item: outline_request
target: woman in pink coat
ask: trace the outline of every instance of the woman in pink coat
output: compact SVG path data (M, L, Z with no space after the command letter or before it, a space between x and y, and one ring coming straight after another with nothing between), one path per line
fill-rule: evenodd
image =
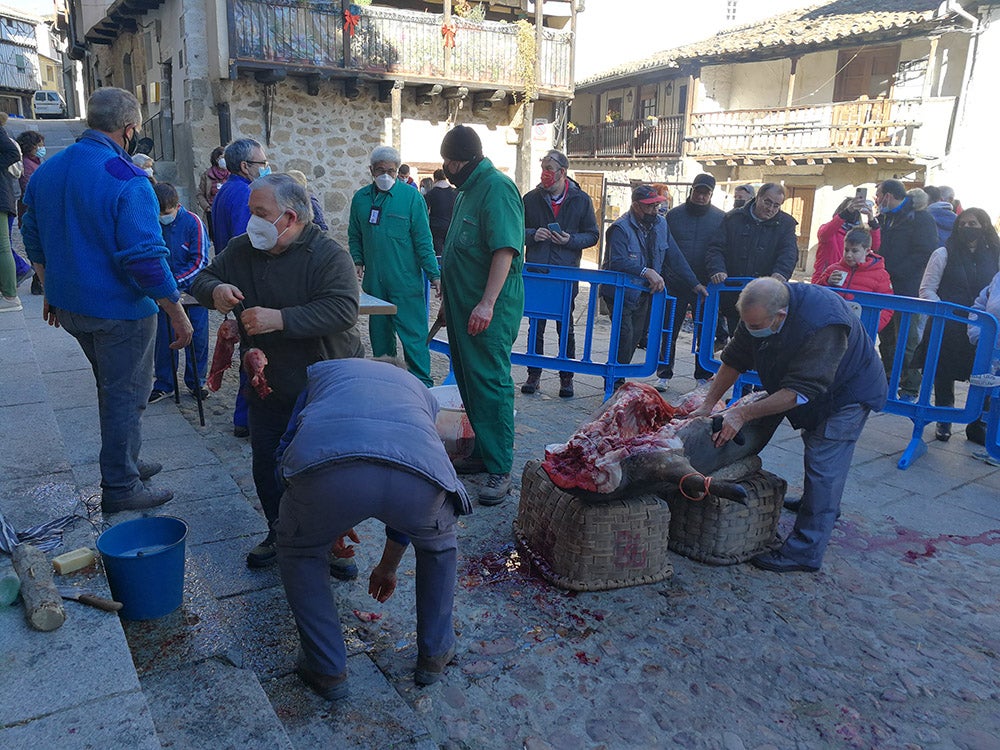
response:
M860 228L860 215L865 213L871 236L871 252L876 253L880 246L880 229L878 221L872 216L872 207L866 200L857 198L846 198L840 205L831 221L821 226L818 231L818 242L814 264L814 272L811 280L813 284L818 284L826 269L842 260L844 251L845 237L853 228Z

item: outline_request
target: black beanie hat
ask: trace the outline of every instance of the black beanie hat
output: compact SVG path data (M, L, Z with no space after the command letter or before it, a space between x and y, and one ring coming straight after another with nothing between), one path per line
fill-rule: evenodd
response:
M483 157L482 143L476 131L470 127L462 125L458 125L446 133L441 144L440 153L443 159L466 162Z

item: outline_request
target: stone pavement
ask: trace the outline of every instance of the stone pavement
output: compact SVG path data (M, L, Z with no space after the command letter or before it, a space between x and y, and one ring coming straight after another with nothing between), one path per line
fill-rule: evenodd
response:
M151 405L144 419L144 457L165 463L154 484L174 488L177 498L154 512L188 521L185 602L180 610L157 621L134 623L67 601L67 624L51 634L29 630L20 605L0 609L0 747L518 748L788 748L793 747L1000 748L1000 470L973 459L960 431L948 444L936 443L906 472L894 467L910 433L910 422L891 415L873 416L858 446L839 524L821 573L777 575L742 565L716 568L673 555L674 576L663 583L599 593L567 594L533 576L514 549L511 530L523 462L542 456L544 444L562 441L601 404L601 382L579 377L575 399L559 399L556 373L545 373L539 394L517 397L515 489L508 503L462 518L456 612L458 656L439 684L421 690L411 681L415 657L412 553L404 559L397 594L383 606L368 598L366 576L381 550L381 528L368 521L357 553L363 576L354 583L332 582L348 641L352 696L340 704L325 704L292 675L298 638L275 570L249 571L242 558L264 530L250 475L249 444L231 436L232 373L223 392L207 400L207 427L199 427L193 398ZM88 518L67 531L65 549L93 545L98 529L136 514L100 518L96 393L87 363L72 338L40 320L41 299L24 294L25 312L0 314L0 509L18 529L74 511ZM765 468L788 479L792 494L802 484L799 436L784 425L762 455ZM104 574L92 568L69 578L106 593ZM691 377L677 377L668 397L693 388ZM692 372L682 335L679 373ZM352 611L381 613L379 621L363 622ZM435 375L443 376L445 361L435 356Z

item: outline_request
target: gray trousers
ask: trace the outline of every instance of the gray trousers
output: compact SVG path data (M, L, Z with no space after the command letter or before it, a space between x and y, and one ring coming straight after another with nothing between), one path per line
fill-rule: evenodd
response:
M856 442L862 431L870 412L869 408L856 404L851 404L840 409L832 414L813 431L803 430L801 434L804 446L804 489L794 528L781 549L782 555L805 565L820 567L836 521Z
M151 389L156 328L156 314L137 320L116 320L96 318L60 309L58 315L61 326L77 340L92 367L97 386L101 437L100 457L102 500L119 500L143 489L137 465L141 446L141 418L146 407Z
M437 485L406 471L362 460L338 464L294 478L281 500L276 530L278 561L287 599L296 621L306 668L328 675L340 675L346 670L346 650L336 606L330 589L329 552L334 539L371 516L409 537L416 555L416 601L418 654L427 657L442 656L455 642L452 618L457 558L455 505Z

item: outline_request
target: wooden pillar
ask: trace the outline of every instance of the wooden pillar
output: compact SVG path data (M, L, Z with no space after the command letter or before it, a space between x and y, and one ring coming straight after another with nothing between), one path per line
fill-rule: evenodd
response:
M791 67L788 82L788 88L786 98L786 108L789 108L793 106L794 96L794 88L798 61L802 58L798 57L793 57L791 60Z
M686 156L690 148L689 144L688 137L693 135L691 123L698 100L698 90L700 83L700 69L689 77L684 120L682 127L681 150L682 156Z
M936 74L938 65L937 56L939 37L935 36L930 38L929 42L930 46L928 58L928 63L924 77L924 82L922 90L922 98L926 99L933 96L934 88L934 78Z
M401 97L403 86L403 81L395 81L390 93L391 111L391 116L392 122L391 127L392 147L401 152L401 122L402 118L401 107Z

